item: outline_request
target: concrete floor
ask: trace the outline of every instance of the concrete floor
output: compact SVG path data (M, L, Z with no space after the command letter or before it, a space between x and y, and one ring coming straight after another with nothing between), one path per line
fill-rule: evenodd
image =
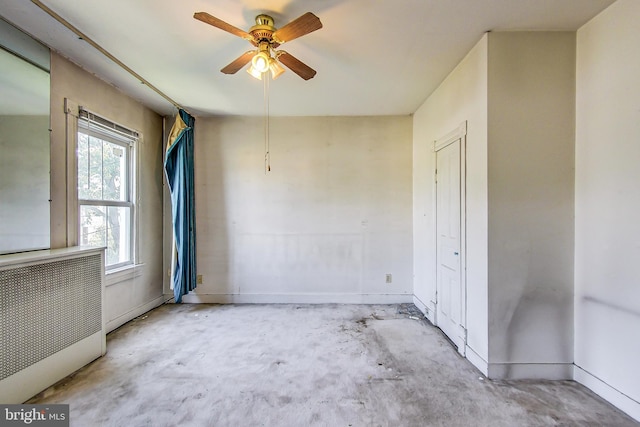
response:
M511 382L489 381L455 351L439 331L422 318L417 319L414 305L200 305L164 305L108 334L108 354L31 399L28 403L69 403L71 426L465 426L635 426L639 424L576 382L529 381Z

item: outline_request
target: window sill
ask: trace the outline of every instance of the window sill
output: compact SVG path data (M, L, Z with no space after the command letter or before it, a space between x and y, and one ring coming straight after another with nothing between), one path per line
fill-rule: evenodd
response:
M133 280L143 274L145 264L134 264L112 270L105 273L106 282L105 286L107 287L126 281Z

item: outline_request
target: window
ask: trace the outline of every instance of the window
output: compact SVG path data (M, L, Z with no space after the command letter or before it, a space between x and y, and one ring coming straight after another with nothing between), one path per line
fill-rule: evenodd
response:
M81 109L78 122L77 163L79 215L79 241L81 245L106 246L106 270L113 269L134 263L134 175L134 145L138 138L138 134Z

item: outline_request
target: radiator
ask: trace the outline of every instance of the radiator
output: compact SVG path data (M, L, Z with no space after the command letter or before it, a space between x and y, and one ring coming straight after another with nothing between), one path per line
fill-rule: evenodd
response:
M95 359L105 354L106 350L105 324L103 314L104 278L104 249L76 247L0 256L0 403L21 403Z

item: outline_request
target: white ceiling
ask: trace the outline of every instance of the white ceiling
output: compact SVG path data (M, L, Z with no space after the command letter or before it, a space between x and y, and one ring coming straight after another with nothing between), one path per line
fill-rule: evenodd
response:
M281 46L318 72L313 79L306 82L290 71L270 83L270 114L286 116L363 115L400 115L413 113L487 31L520 30L576 30L615 0L271 0L82 0L43 0L44 3L194 115L263 115L263 84L242 71L234 75L224 75L218 71L252 46L244 40L192 18L194 12L204 11L246 31L252 26L257 13L266 13L274 17L278 28L308 11L318 15L324 28ZM163 115L176 112L172 105L115 65L31 2L24 0L1 0L0 15L96 75L120 88Z

